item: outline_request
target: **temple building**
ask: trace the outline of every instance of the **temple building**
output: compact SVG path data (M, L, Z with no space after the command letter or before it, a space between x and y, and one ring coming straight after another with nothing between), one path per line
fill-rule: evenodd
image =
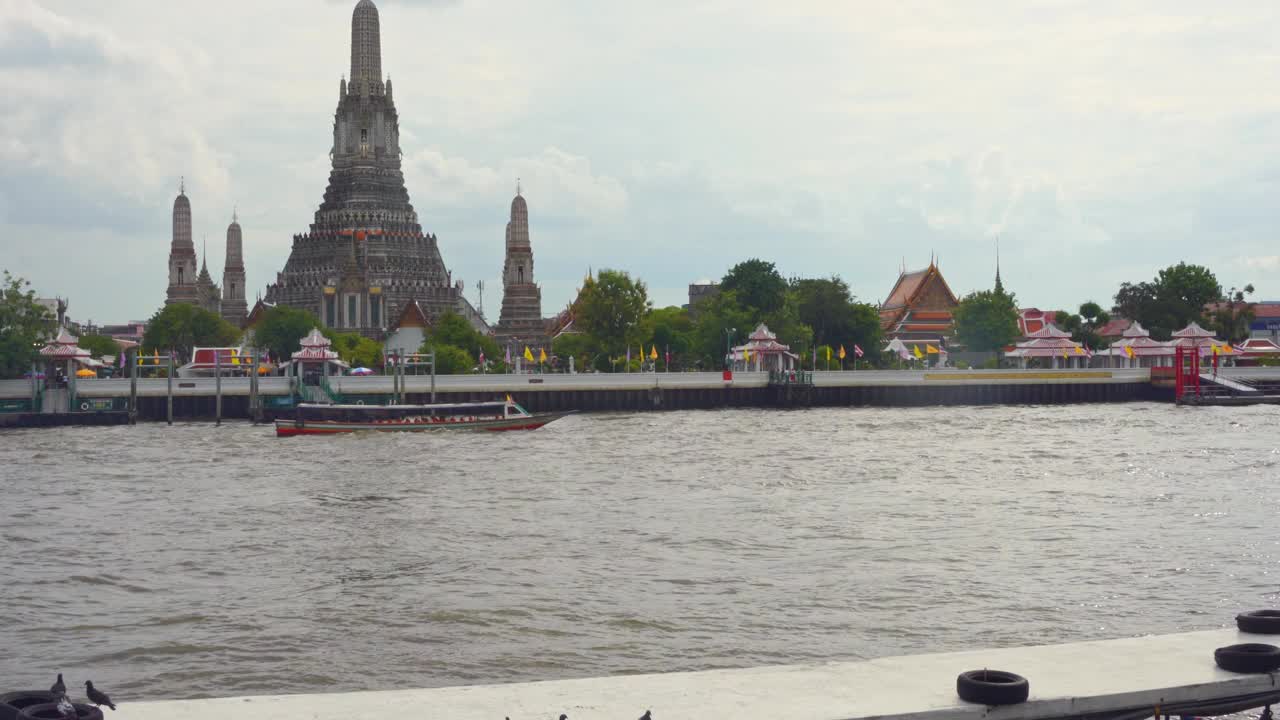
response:
M192 237L192 217L190 201L185 194L185 183L180 184L180 193L174 200L172 212L172 232L171 245L168 263L169 279L165 305L177 303L199 304L196 259Z
M237 213L233 212L233 219L226 232L226 250L223 275L221 306L221 316L236 327L244 327L247 315L247 306L245 294L246 277L243 256L243 245L242 232Z
M541 291L534 281L533 256L530 238L527 205L517 186L517 193L511 204L510 217L505 233L505 259L503 271L503 298L500 317L495 333L499 345L545 345L547 341L547 324L541 313Z
M195 305L207 311L219 315L237 327L242 327L246 319L245 284L242 231L235 213L227 232L227 244L222 287L215 283L207 265L207 242L197 274L192 233L192 212L190 200L185 194L184 181L172 208L172 237L169 258L169 282L165 304L183 303Z
M360 0L352 14L350 80L342 79L333 123L332 168L323 198L308 232L294 236L290 256L275 282L268 286L264 301L311 311L328 327L358 332L381 340L408 302L416 301L433 317L448 311L457 312L477 324L478 315L462 295L461 281L455 284L441 257L436 236L423 233L403 180L398 120L391 79L382 79L379 13L372 0Z
M902 270L886 301L879 308L882 330L887 341L899 340L908 347L918 345L924 351L926 345L931 344L936 348L946 345L953 333L954 327L953 311L960 304L941 274L933 259L926 269L912 272Z

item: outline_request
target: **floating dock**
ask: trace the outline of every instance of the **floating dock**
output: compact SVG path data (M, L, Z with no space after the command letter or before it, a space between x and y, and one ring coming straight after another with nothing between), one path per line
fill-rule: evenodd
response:
M203 700L120 703L117 720L224 720L382 720L389 717L429 720L553 720L563 713L571 720L636 720L648 709L656 720L1048 720L1089 716L1101 720L1187 714L1193 705L1244 698L1246 707L1260 707L1273 698L1280 703L1280 684L1274 674L1239 675L1216 668L1214 649L1244 642L1276 643L1280 636L1244 634L1232 629L1057 645L882 658L867 661L410 690L224 698ZM1030 697L1026 703L995 708L961 701L956 694L956 676L963 671L985 668L1014 672L1030 680Z

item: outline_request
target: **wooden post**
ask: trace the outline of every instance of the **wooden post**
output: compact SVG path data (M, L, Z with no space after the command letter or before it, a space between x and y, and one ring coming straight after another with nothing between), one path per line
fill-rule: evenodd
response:
M220 427L222 416L221 350L215 349L215 425Z
M436 401L436 352L433 347L430 354L431 362L431 401L434 405Z
M136 424L137 412L137 378L139 359L139 354L135 350L130 361L130 388L129 411L129 424Z
M248 414L251 422L256 422L258 419L257 407L258 401L258 392L259 360L256 348L250 347L251 363L249 389Z
M174 367L172 350L167 356L167 424L171 426L173 423L173 381Z

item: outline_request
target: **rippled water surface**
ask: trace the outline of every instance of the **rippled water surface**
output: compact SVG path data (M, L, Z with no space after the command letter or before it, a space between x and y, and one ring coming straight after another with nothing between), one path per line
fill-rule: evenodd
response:
M1179 409L1163 404L1044 407L687 412L574 416L536 432L487 435L393 435L277 440L268 427L191 425L0 432L0 639L0 676L8 687L48 685L59 669L131 699L413 687L802 662L1173 632L1228 626L1236 612L1280 602L1280 407Z

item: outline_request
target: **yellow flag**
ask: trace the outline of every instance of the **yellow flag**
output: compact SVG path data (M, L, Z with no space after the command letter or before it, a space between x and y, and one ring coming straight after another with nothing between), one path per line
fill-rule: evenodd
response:
M547 361L547 356L544 348L540 348L539 357L539 363L543 363Z
M1134 351L1132 347L1125 345L1124 348L1125 354L1131 359L1135 357Z
M1083 348L1078 346L1074 348L1074 350L1075 354L1079 355L1083 355L1085 354Z
M832 353L831 349L828 345L826 348L826 360L829 362L831 358Z
M658 354L656 350L656 345L651 345L651 352L649 356L651 360L655 360L658 358Z
M744 358L744 363L749 363L751 358L750 354L750 350L744 346L743 350Z
M838 352L838 357L842 360L846 358L846 352L845 348L841 345Z
M529 347L527 345L524 350L524 357L527 361L532 362L534 361L534 358Z
M1218 355L1220 352L1219 346L1215 344L1211 344L1211 351L1213 355Z
M926 344L926 350L928 354L938 354L941 352L936 348L930 344Z
M914 356L918 359L923 359L924 355L920 350L918 345L913 345L913 352Z

